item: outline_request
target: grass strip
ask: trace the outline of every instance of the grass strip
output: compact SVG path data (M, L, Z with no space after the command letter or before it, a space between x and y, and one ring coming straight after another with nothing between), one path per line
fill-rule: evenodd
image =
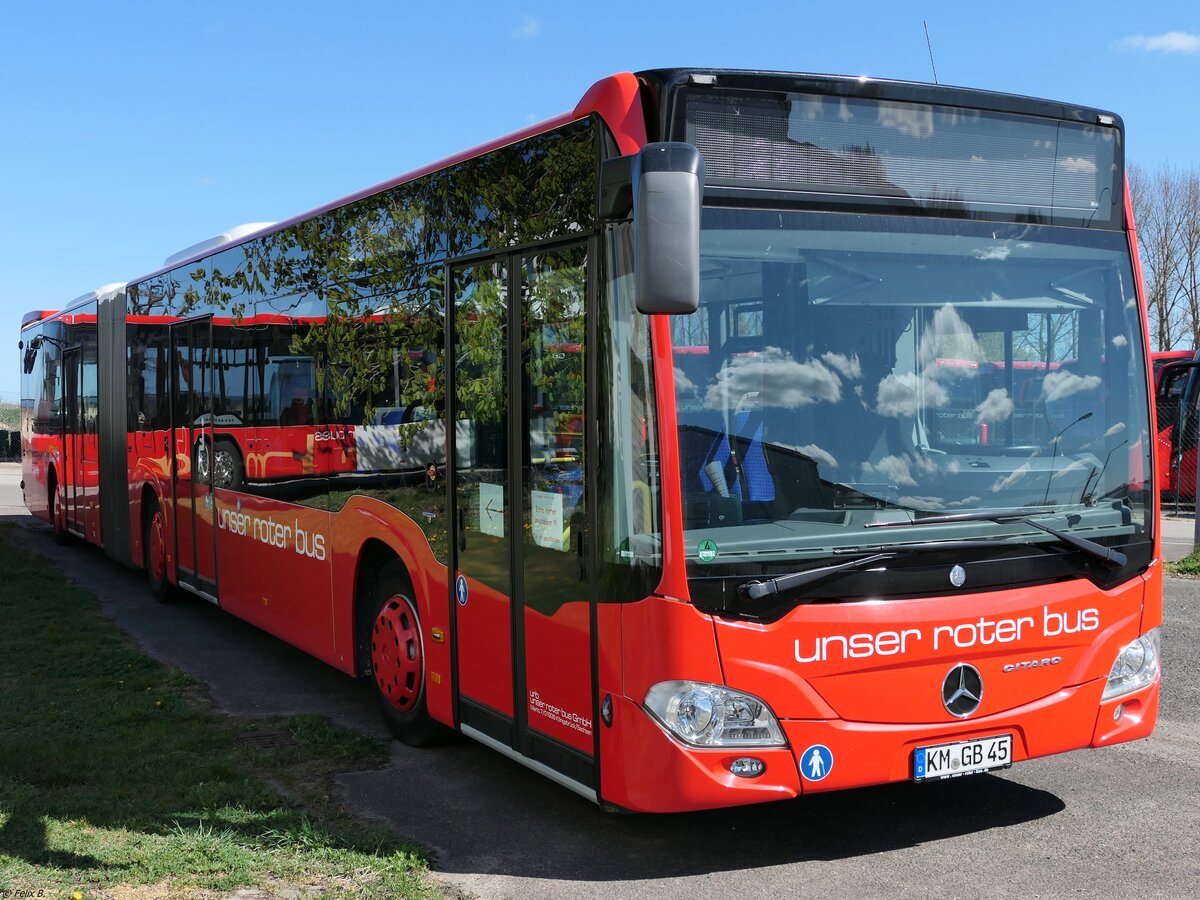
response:
M0 530L0 895L104 897L112 887L148 885L150 894L176 896L248 886L301 897L436 897L423 855L379 828L356 821L327 798L331 773L382 761L385 751L379 742L311 716L248 720L215 712L196 680L147 657L100 612L95 596L61 579L46 561L12 546Z
M1200 576L1200 551L1196 551L1177 561L1164 563L1164 571L1170 575L1195 576Z

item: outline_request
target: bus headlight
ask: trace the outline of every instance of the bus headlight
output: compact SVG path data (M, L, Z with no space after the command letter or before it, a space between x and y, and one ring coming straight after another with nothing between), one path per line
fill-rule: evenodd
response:
M1160 670L1160 650L1161 640L1159 628L1154 628L1126 646L1118 655L1109 675L1102 699L1106 700L1147 686L1153 683Z
M647 693L643 706L675 736L686 743L700 747L737 747L786 745L786 741L777 719L764 702L756 697L716 685L687 681L671 681L655 684Z

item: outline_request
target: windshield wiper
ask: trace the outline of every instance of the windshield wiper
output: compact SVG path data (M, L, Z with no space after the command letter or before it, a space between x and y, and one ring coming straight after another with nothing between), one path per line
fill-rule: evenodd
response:
M905 555L946 550L1005 549L1020 546L1036 546L1032 542L998 538L938 540L887 546L882 545L833 551L837 553L865 553L869 554L835 565L821 567L761 580L751 580L739 585L738 592L744 600L756 600L805 587L837 574L862 569L873 564ZM1094 559L1115 568L1127 565L1127 555L1087 539L1063 532L1028 517L1051 514L1056 510L1029 508L1002 513L970 513L933 515L909 521L866 523L865 528L910 527L929 524L952 524L957 522L988 521L999 523L1019 522L1049 534L1065 545L1079 550Z
M1020 544L1011 540L991 539L962 539L930 541L906 544L891 547L877 546L833 550L834 554L853 553L865 553L870 554L840 564L821 567L761 580L750 580L741 584L738 589L740 596L747 600L755 600L807 586L837 574L866 568L874 563L906 555L947 550L994 549L1009 549Z
M1114 568L1119 568L1127 565L1127 556L1119 551L1111 549L1093 541L1064 532L1031 518L1035 515L1048 515L1054 513L1054 509L1025 509L999 513L986 512L936 515L927 516L907 521L873 522L865 524L865 528L911 527L924 525L951 524L961 522L988 521L1000 524L1011 523L1021 523L1051 535L1064 544L1080 551L1096 560Z
M739 586L739 593L744 599L757 600L775 594L809 585L836 573L863 568L879 561L895 558L899 553L891 551L876 553L836 565L817 568L763 580L751 580Z

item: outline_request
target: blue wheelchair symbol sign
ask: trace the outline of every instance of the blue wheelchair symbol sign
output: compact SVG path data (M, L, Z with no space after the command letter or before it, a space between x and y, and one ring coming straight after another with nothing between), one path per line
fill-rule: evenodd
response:
M468 586L465 576L461 575L457 576L455 584L455 594L459 605L465 607L468 601Z
M803 777L810 781L820 781L828 776L833 767L834 761L832 753L826 746L818 744L809 747L802 753L800 769Z

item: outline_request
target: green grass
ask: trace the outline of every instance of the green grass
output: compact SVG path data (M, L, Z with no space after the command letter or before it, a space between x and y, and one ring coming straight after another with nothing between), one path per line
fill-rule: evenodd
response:
M357 821L327 797L332 773L383 761L386 749L378 742L313 716L249 720L214 712L195 679L145 657L100 612L93 596L61 580L44 561L11 547L0 527L0 808L0 891L44 891L44 896L93 895L115 886L153 885L174 896L191 890L262 886L276 892L287 887L332 897L436 897L422 854L378 828Z
M19 406L14 404L0 403L0 430L7 430L14 431L19 430L20 424L20 410Z
M1164 571L1171 575L1200 576L1200 551L1194 551L1193 553L1180 560L1173 562L1166 562L1164 565Z

